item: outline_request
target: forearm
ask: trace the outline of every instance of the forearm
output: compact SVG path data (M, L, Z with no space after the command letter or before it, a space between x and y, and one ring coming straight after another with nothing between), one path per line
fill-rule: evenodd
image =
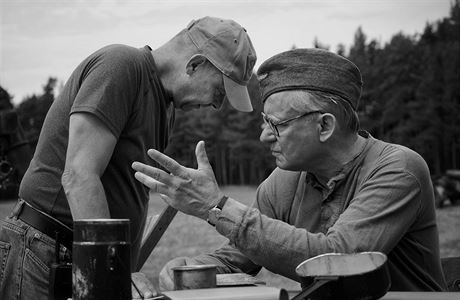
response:
M363 251L380 251L386 253L390 251L406 231L416 210L417 201L411 201L411 196L399 200L395 206L388 203L374 206L375 209L363 210L360 201L352 205L344 212L336 223L325 233L312 233L302 228L298 228L282 221L267 217L254 208L250 208L231 199L225 205L216 227L218 231L229 239L231 243L254 263L264 267L271 271L298 281L295 271L296 266L306 259L323 253L336 252L349 253ZM370 202L369 198L365 197L366 201ZM384 201L375 201L380 203Z
M262 266L273 272L298 281L295 271L296 266L307 258L308 239L306 237L306 230L297 228L281 221L267 217L260 213L259 210L246 206L230 198L223 209L216 227L219 232L230 240L230 243L234 245L253 265Z
M217 271L219 274L230 273L246 273L254 276L261 270L261 266L254 264L248 257L243 254L237 249L230 245L226 245L209 254L203 254L192 258L198 264L213 264L217 266Z
M68 201L72 216L74 220L81 219L110 218L110 214L103 186L99 176L81 171L71 170L67 170L63 173L62 180L63 187Z

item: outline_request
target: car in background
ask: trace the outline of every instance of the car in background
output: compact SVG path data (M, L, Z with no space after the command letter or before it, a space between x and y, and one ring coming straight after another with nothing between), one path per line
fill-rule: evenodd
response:
M460 169L450 169L443 174L433 179L433 183L435 196L435 201L436 207L441 208L447 203L450 202L451 205L455 205L455 204L460 202Z

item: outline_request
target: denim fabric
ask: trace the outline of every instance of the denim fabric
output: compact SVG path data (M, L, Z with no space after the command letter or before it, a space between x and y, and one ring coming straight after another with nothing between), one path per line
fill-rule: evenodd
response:
M50 266L55 260L55 243L54 239L44 234L13 216L9 216L3 221L0 230L0 299L10 300L29 299L37 300L42 299L48 299L49 279ZM70 261L70 252L65 247L61 246L60 253L60 258L66 261Z

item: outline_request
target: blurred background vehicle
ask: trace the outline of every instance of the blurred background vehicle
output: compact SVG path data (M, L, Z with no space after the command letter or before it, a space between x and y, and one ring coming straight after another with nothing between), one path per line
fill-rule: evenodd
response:
M436 207L441 208L447 203L454 205L460 201L460 169L449 169L443 174L433 179L434 190L435 194L435 199Z

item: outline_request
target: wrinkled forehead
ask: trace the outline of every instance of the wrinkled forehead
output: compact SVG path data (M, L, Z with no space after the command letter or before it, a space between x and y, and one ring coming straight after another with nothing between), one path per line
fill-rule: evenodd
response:
M283 113L298 112L302 112L310 110L314 108L314 106L310 98L312 96L305 91L301 90L289 90L287 91L282 91L272 94L268 97L264 103L264 111L266 114Z

